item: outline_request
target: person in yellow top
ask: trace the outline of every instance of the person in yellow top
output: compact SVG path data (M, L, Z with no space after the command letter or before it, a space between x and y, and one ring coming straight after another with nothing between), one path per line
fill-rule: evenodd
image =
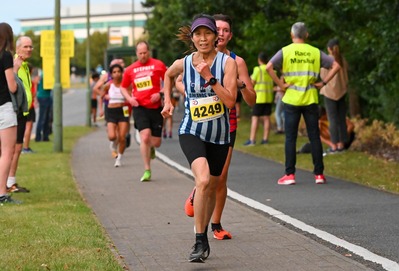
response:
M290 185L295 184L296 144L299 123L302 115L305 121L312 150L312 157L314 166L315 184L326 184L326 177L323 175L324 169L322 144L320 138L320 133L318 123L319 118L318 101L318 90L327 84L340 69L340 65L333 58L316 48L304 42L308 36L307 28L303 22L296 22L291 29L291 36L293 43L284 47L276 53L268 63L266 69L273 80L285 94L282 100L284 103L285 125L285 175L277 181L279 185ZM323 81L318 81L321 68L329 69L328 73L323 79ZM279 79L274 70L282 70L283 81Z
M272 110L272 104L274 100L273 87L273 81L267 72L266 69L267 58L265 52L260 52L258 56L258 62L259 66L255 67L251 76L251 80L255 90L256 94L256 102L252 109L251 125L250 132L250 136L248 140L244 143L244 146L254 146L256 142L256 134L260 118L263 118L263 135L262 139L261 144L267 144L270 128L270 117Z
M30 73L30 71L27 60L31 57L33 49L32 40L26 36L22 36L17 39L16 44L16 53L15 58L23 62L18 70L18 76L22 81L25 89L28 105L28 110L31 106L32 102L32 95L31 91L32 83ZM16 174L18 166L19 159L22 149L25 130L27 120L27 116L29 113L29 111L25 112L18 113L17 118L17 139L11 166L7 181L7 188L8 192L29 192L29 190L25 188L18 185L16 181Z

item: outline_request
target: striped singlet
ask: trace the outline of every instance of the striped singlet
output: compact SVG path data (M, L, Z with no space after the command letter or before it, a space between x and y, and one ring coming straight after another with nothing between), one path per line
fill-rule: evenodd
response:
M179 135L188 134L198 137L203 141L215 144L228 144L230 140L229 125L229 110L220 100L210 85L206 86L206 82L195 69L192 64L193 54L184 57L183 72L183 82L185 89L185 101L184 99L185 109L184 116L179 128ZM224 70L226 62L229 57L225 54L218 52L210 68L212 73L219 83L223 85Z

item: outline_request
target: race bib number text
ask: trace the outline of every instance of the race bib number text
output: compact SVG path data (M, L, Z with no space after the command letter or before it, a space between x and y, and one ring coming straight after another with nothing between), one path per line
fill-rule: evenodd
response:
M136 86L137 91L143 91L147 90L152 89L153 86L152 81L150 76L145 76L147 77L143 77L135 79L134 82Z
M195 99L191 99L190 102L190 109L192 120L196 122L203 122L216 119L221 117L224 113L224 108L223 104L219 98L218 96L214 96L210 97Z

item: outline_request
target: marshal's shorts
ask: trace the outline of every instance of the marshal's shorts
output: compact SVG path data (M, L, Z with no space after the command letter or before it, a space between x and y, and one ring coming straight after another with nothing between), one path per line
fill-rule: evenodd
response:
M253 107L252 112L252 116L270 116L272 111L272 104L270 103L262 103L260 104L255 104Z

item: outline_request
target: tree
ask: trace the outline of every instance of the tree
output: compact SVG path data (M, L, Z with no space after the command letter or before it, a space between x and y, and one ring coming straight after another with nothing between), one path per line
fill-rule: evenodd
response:
M104 61L104 55L108 45L108 38L107 33L103 33L96 31L90 37L90 50L91 54L90 59L90 69L93 69L99 64L103 65ZM76 67L78 70L86 67L86 47L87 41L85 40L80 43L76 41L75 44L75 56L71 60L71 65Z
M291 43L289 33L291 25L298 21L306 22L310 34L308 42L322 50L326 50L327 41L332 38L339 38L342 51L347 59L350 67L349 73L351 109L356 109L362 117L381 120L399 125L399 64L399 48L396 44L399 36L398 20L399 8L399 0L384 1L376 0L333 0L329 1L317 0L283 0L279 1L267 0L255 0L249 5L243 1L225 0L199 0L195 1L185 0L146 0L143 5L154 8L152 14L148 20L146 26L152 46L157 49L159 58L170 64L174 59L183 56L183 52L187 50L184 44L176 40L175 36L179 27L190 23L193 15L200 13L214 14L219 13L225 13L232 17L234 22L233 29L234 38L229 47L245 59L249 69L257 64L257 56L260 51L264 51L270 56L282 47ZM353 97L359 97L358 103Z

